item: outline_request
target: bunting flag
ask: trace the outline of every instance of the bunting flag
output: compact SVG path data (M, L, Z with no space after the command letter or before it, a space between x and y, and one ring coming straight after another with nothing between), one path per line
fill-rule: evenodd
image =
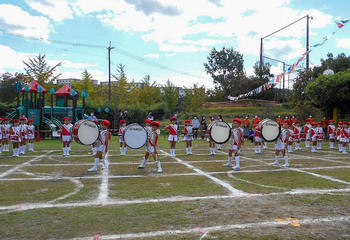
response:
M339 28L345 27L343 26L345 25L339 22L335 22L338 27Z
M240 94L240 95L236 97L228 96L227 98L232 101L237 101L241 98L254 95L254 94L258 94L271 88L274 87L274 82L278 84L286 73L289 74L295 71L295 67L299 65L306 55L310 54L310 53L313 49L314 48L321 46L328 40L337 32L335 31L334 31L323 38L322 42L312 45L310 49L302 54L300 58L298 59L296 63L293 64L288 68L286 72L283 72L275 77L270 79L269 82L262 85L257 88L252 90L249 92L244 94ZM347 22L348 24L349 20L348 19L344 19L344 20L335 21L336 24L338 28L338 30L344 27Z

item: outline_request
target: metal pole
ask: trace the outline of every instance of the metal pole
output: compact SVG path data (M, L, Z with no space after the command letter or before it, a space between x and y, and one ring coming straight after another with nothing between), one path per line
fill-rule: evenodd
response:
M108 76L109 90L108 101L109 99L109 104L111 104L111 66L110 53L113 48L114 50L114 47L111 47L111 40L109 43L109 47L107 48L108 50Z
M310 18L308 14L306 17L307 21L306 32L306 52L310 51L309 50L309 20ZM308 71L309 67L309 54L307 54L306 57L306 68Z
M261 38L260 49L260 69L262 69L263 63L263 38Z

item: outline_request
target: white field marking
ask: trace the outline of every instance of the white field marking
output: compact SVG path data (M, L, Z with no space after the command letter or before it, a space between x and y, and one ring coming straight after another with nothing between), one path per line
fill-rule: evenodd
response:
M118 239L126 239L147 238L163 236L171 235L190 234L198 234L198 227L194 228L191 228L179 230L169 230L149 232L129 233L125 234L105 235L101 235L101 240ZM258 228L265 227L276 227L289 225L288 221L281 222L277 221L263 221L265 222L246 223L226 225L221 225L209 227L201 227L205 233L210 232L218 232L231 230L236 229ZM307 224L312 225L329 223L336 222L350 222L350 216L336 216L334 217L312 218L299 219L299 223L302 225ZM90 240L91 236L87 237L81 237L70 239L73 240Z
M184 165L188 168L208 178L216 183L216 184L220 185L228 190L231 194L232 195L242 195L246 194L246 193L240 190L234 188L229 184L215 177L214 177L207 173L180 159L176 157L174 159L178 162ZM165 151L161 150L159 150L163 153L167 153ZM171 155L169 154L168 154L169 156Z
M314 173L303 170L296 168L286 168L292 171L294 171L299 172L311 175L317 177L321 178L335 182L341 183L349 185L350 183L339 179L324 175ZM253 159L245 157L243 157L249 160L256 161L263 163L266 165L272 166L270 164L263 161L257 160L258 159Z
M102 176L86 176L76 177L54 176L49 176L41 175L40 177L32 178L1 178L0 181L29 181L27 180L34 181L38 181L59 180L63 180L78 179L76 180L85 179L100 179ZM109 179L132 178L160 177L193 176L201 176L201 173L181 173L165 174L158 175L160 174L144 175L109 175L108 177ZM277 168L275 169L248 170L234 171L230 174L249 173L253 173L272 172L289 171L289 168ZM323 167L319 167L301 168L298 169L302 170L316 170L339 169L346 169L350 168L350 166L327 166ZM227 174L229 171L218 171L214 172L205 172L210 175L221 174ZM246 166L249 167L251 166Z
M23 169L20 169L16 171L17 173L30 176L38 176L36 174L22 170Z
M267 188L269 188L281 190L289 190L286 188L281 187L266 185L257 183L247 180L233 176L231 171L227 173L227 176L235 180L241 181L246 183L251 184L262 187Z
M335 182L341 183L345 184L350 185L350 182L345 181L329 176L319 174L310 172L295 168L291 168L291 170L307 174L317 177L321 178Z
M73 182L76 186L74 190L74 191L71 192L62 196L57 198L50 201L47 202L49 203L54 203L60 200L66 199L67 198L78 193L84 186L84 184L80 181L76 179L70 178L69 180Z
M316 155L314 156L300 155L293 153L289 153L286 155L292 156L294 157L290 159L292 159L296 156L300 156L300 159L309 158L307 159L319 160L329 162L344 164L349 164L350 166L350 163L342 161L332 160L324 158L323 158L320 156ZM273 152L275 151L269 150L267 150Z
M350 188L345 188L341 189L297 189L287 192L283 192L263 194L251 194L239 195L231 196L233 195L211 196L192 197L180 196L175 196L167 198L153 199L126 200L121 200L109 199L103 203L104 206L109 205L119 205L142 204L152 203L175 202L193 201L200 200L211 200L226 199L257 198L275 196L291 195L314 194L344 193L350 192ZM82 202L60 203L25 203L21 204L21 208L18 210L18 205L0 206L0 210L6 211L10 211L14 210L21 211L36 209L53 208L61 208L84 207L99 207L101 202L93 201L84 201Z
M0 173L0 178L2 178L17 171L17 170L22 168L26 166L31 164L33 162L37 161L41 158L51 153L53 151L50 151L46 152L46 153L36 157L26 162L19 164L12 168L8 170L1 174Z
M109 167L102 170L102 179L101 184L99 190L99 194L97 198L97 201L100 202L105 202L108 198L108 194L109 176ZM104 160L108 166L109 162L108 160L109 156L109 152L108 151L105 155Z

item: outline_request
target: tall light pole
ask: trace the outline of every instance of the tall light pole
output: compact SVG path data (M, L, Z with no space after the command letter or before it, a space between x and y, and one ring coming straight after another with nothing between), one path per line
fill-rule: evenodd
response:
M310 18L313 19L311 16L307 15L306 15L283 27L265 36L260 39L260 60L259 67L262 68L263 64L263 41L264 39L273 35L278 32L283 30L288 27L300 21L305 18L307 19L306 28L306 51L310 50L309 49L309 20ZM309 54L307 54L306 59L306 67L308 70L309 66Z
M113 49L115 48L111 46L111 40L109 43L109 47L107 47L108 53L108 80L109 88L109 92L108 99L110 105L111 103L111 66L110 53L112 49Z

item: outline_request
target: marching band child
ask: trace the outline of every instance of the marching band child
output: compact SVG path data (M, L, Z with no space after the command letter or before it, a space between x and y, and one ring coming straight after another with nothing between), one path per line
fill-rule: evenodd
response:
M88 169L88 172L96 172L98 167L98 166L100 159L103 163L103 168L101 169L107 169L108 167L108 163L104 160L103 155L103 154L108 152L108 141L109 135L108 128L110 127L110 123L108 120L105 120L101 121L101 129L99 133L99 137L97 143L97 151L95 156L94 165L92 168Z
M152 129L148 137L146 144L146 154L144 159L140 166L137 168L142 169L146 168L145 167L146 162L148 159L149 154L151 154L154 160L156 161L157 165L157 171L158 173L162 173L162 169L161 164L159 159L157 159L157 150L158 144L157 146L158 138L158 133L157 133L160 126L160 124L156 121L152 121L150 125L151 125Z
M74 126L70 123L71 119L72 118L66 117L63 118L64 124L62 125L62 129L58 131L59 133L60 131L63 145L63 156L68 158L70 149L71 138L73 127Z
M34 149L34 142L35 130L35 126L33 124L33 119L29 119L28 122L27 131L28 129L28 151L32 151L33 153Z
M242 121L238 118L234 118L233 121L233 127L231 130L231 135L229 149L228 158L228 162L223 166L231 167L232 165L232 154L234 154L236 163L236 166L235 166L231 168L236 171L240 170L240 163L239 150L241 147L242 132L241 131L239 128L240 125Z
M306 148L309 148L310 146L310 139L311 141L310 134L310 130L312 126L311 126L310 122L311 122L310 118L307 118L305 121L306 123L303 129L305 134L305 144Z
M343 154L347 154L346 148L347 144L349 141L348 123L349 122L344 121L343 123L343 127L341 131L341 135L340 140L342 144L342 152Z
M317 123L313 122L311 124L312 128L310 130L310 138L312 142L312 147L311 152L314 153L318 151L316 151L317 137Z
M206 137L208 144L209 142L210 153L212 156L216 155L216 151L215 142L211 139L210 134L211 127L214 122L215 122L214 118L211 118L211 122L208 127L206 131Z
M97 152L97 141L91 145L92 149L92 155L95 156ZM97 125L100 130L99 122L97 119L93 120L93 122L97 124Z
M10 127L10 141L12 142L13 146L13 156L15 157L19 157L19 153L20 153L19 147L21 140L21 134L19 124L19 120L17 119L13 119L12 121L13 125L14 126Z
M317 149L320 150L322 149L322 143L324 136L323 127L322 129L321 122L317 122Z
M147 119L143 122L145 122L145 127L147 134L147 140L145 145L145 149L144 164L141 164L139 167L140 169L145 167L144 166L145 164L148 159L149 155L148 146L147 148L151 132L152 132L152 128L151 123L152 121L148 119Z
M272 164L275 166L279 166L279 154L281 153L284 158L285 162L285 164L281 166L284 167L289 167L288 155L286 153L286 145L289 138L290 133L289 128L291 125L292 124L290 120L289 119L285 119L282 126L282 130L280 135L276 142L275 147L275 162Z
M297 120L296 119L293 133L293 139L295 142L295 150L301 150L300 143L300 138L301 130L302 130L300 126L300 122L301 121Z
M222 115L218 115L218 121L224 122ZM221 150L222 146L222 144L217 144L217 149L220 150Z
M289 122L291 122L290 127L288 130L289 130L289 137L287 142L288 148L287 146L288 153L292 153L293 151L293 139L294 129L292 121ZM286 119L290 120L287 118L286 118Z
M343 126L343 122L339 121L341 122L338 122L338 127L336 133L336 137L338 144L338 148L339 152L342 152L342 145L341 141L340 137L341 139L341 134Z
M177 130L178 132L177 118L175 117L171 117L170 120L171 123L164 129L169 131L169 135L168 140L170 144L170 153L172 157L175 157L176 143L178 141Z
M260 130L259 130L256 125L256 127L254 129L254 137L255 149L255 153L262 153L261 150L261 144L262 142ZM259 119L255 121L257 125L260 121Z
M185 132L184 139L186 142L186 153L187 155L191 155L192 153L192 148L193 132L191 124L190 126L191 122L190 120L185 120L185 124L184 131Z
M152 131L151 120L147 119L143 122L145 122L145 128L148 134Z
M121 120L120 123L119 134L118 132L120 147L120 155L126 155L126 152L127 150L123 134L124 134L125 129L126 125L126 121L125 120Z
M3 151L5 152L9 152L9 142L10 132L11 124L9 122L9 118L5 117L6 118L3 118L4 123L3 126Z
M26 123L27 122L27 118L25 117L21 117L20 119L20 123L19 127L20 126L21 137L20 148L20 152L18 153L23 154L25 154L26 148L27 132L28 131L27 127L28 127Z
M334 149L335 135L335 131L334 120L329 120L328 130L329 142L330 149Z

